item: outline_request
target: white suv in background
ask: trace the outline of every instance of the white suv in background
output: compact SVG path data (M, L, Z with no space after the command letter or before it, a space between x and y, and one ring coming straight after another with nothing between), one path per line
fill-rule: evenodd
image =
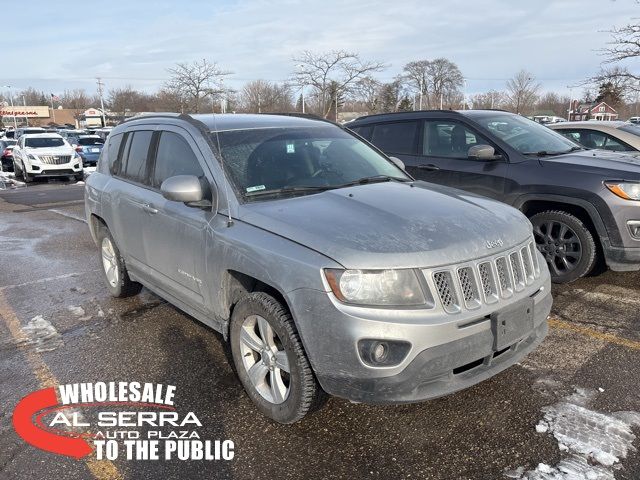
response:
M41 134L25 134L20 137L13 152L14 170L16 176L22 176L25 182L30 183L36 175L49 177L62 176L72 177L79 181L83 179L83 163L81 158L74 149L61 135L54 133L43 133Z

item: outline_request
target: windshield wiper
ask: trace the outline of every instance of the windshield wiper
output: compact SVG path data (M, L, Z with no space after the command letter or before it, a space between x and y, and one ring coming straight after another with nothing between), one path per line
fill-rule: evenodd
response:
M351 186L368 184L375 183L379 183L391 181L402 183L410 182L411 180L407 178L400 178L391 176L383 175L377 175L375 176L365 177L333 187L334 188L342 188Z
M254 197L272 195L276 195L294 193L302 193L315 192L327 190L336 187L326 186L296 186L294 187L286 187L275 189L264 190L260 190L249 192L244 195L247 197Z
M572 147L568 150L551 152L543 150L535 152L525 152L524 155L535 155L539 157L550 156L554 156L566 154L579 150L583 150L583 147L575 146L576 147Z

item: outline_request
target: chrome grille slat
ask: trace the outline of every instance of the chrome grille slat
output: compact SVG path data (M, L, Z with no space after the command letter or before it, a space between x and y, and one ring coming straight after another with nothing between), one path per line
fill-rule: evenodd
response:
M512 291L513 285L509 271L506 257L501 257L496 260L496 265L501 288L502 290L503 296L509 296Z
M457 299L452 279L451 273L447 271L435 272L433 277L436 288L443 307L447 312L452 313L458 310Z
M65 164L70 162L72 156L66 155L57 156L49 155L40 155L37 157L41 163L56 165Z

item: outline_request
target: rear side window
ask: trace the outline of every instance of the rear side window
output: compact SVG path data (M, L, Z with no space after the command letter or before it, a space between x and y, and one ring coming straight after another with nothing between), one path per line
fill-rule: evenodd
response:
M119 166L119 158L118 158L123 138L123 134L118 134L110 137L107 148L102 151L100 163L106 154L107 155L108 165L109 171L113 174L117 174Z
M362 126L358 127L351 128L352 132L353 131L363 138L369 140L371 139L372 127L370 126Z
M140 183L148 183L147 172L146 168L149 150L153 133L152 131L137 131L129 134L130 139L126 159L123 158L123 170L120 174L125 178Z
M410 122L403 122L380 124L374 126L372 131L371 142L384 152L390 154L417 154L417 142L418 122L412 121Z
M175 133L165 131L161 133L157 149L155 165L152 181L152 187L159 188L164 180L173 176L180 175L194 175L200 177L204 175L203 171L193 150L186 140L181 136Z

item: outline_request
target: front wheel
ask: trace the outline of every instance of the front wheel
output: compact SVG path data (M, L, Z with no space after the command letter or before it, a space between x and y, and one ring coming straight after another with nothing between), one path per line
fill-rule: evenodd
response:
M593 268L596 262L596 245L592 234L580 219L569 213L562 211L544 211L533 216L529 219L533 225L534 234L537 246L548 264L552 281L556 283L569 283L588 274Z
M280 423L289 424L297 421L318 404L322 396L322 392L315 378L290 314L286 307L273 297L263 292L256 292L247 295L236 304L232 313L230 337L233 360L239 378L246 392L262 414Z
M23 166L22 172L22 176L23 178L25 183L29 183L33 182L33 176L27 172L25 167Z

